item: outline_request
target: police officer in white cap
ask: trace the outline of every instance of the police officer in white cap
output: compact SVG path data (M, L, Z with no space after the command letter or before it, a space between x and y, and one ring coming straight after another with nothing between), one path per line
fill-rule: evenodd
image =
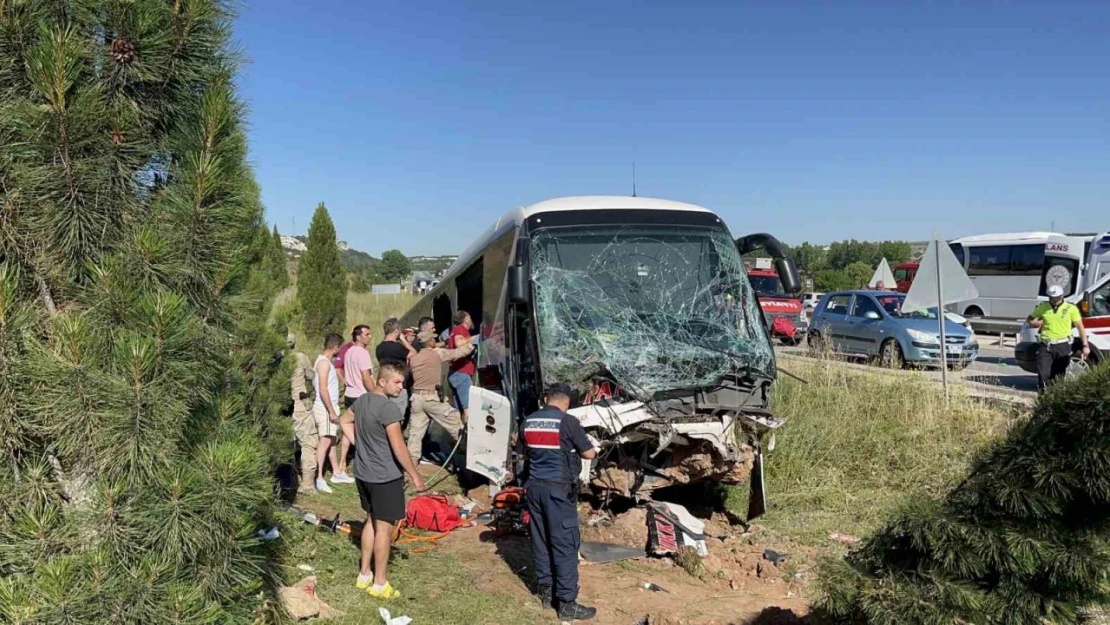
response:
M1073 349L1072 330L1077 327L1082 347L1082 355L1084 359L1089 355L1090 349L1080 313L1077 307L1065 301L1063 288L1058 285L1052 285L1046 290L1050 301L1039 303L1028 317L1029 326L1040 329L1040 345L1036 358L1039 388L1042 392L1050 381L1067 372Z

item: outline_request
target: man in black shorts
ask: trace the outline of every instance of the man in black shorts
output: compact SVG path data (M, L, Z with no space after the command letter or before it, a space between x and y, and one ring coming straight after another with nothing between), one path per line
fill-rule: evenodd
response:
M386 574L394 525L406 517L403 470L409 476L417 490L423 490L425 486L410 458L401 428L402 413L391 399L401 393L407 373L403 365L385 364L379 368L376 388L361 396L339 419L344 433L356 441L354 473L362 507L367 516L361 539L360 573L355 587L364 588L370 596L381 599L399 598L400 593L389 584ZM374 565L371 577L371 557Z

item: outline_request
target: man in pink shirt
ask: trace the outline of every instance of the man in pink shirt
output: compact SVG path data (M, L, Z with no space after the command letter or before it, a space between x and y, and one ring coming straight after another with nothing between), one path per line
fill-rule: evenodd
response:
M344 357L343 377L345 385L345 407L349 408L358 399L367 393L376 389L376 384L373 378L373 365L367 346L372 342L372 333L368 326L360 324L355 327L352 332L352 342ZM346 475L347 458L352 441L344 435L340 443L338 460L341 465L342 473Z

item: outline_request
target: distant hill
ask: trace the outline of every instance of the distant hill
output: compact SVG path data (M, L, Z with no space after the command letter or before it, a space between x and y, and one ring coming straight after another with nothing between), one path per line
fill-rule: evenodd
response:
M338 241L341 263L347 272L358 273L372 272L373 268L379 263L380 259L362 251L351 248L346 242ZM412 263L414 273L419 272L431 277L440 277L458 257L454 255L442 256L413 256L409 258ZM307 236L303 235L292 237L282 235L281 239L283 247L289 256L296 258L305 252L306 248Z
M455 255L447 255L445 256L417 256L409 257L412 263L414 272L422 272L430 275L434 277L442 277L443 273L459 258Z
M357 273L373 268L381 260L363 252L352 248L344 241L337 241L341 263L347 271ZM306 251L307 236L301 235L292 237L281 235L281 240L283 248L290 257L297 258Z

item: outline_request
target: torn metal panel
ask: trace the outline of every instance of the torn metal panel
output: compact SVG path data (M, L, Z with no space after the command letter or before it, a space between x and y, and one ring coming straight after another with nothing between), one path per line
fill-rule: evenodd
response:
M656 418L645 407L643 402L635 401L623 403L598 402L570 409L567 413L577 418L584 428L599 428L610 434L616 434L633 425Z
M660 391L716 386L725 375L748 372L766 378L774 378L774 356L762 324L758 302L748 282L733 241L722 229L631 226L627 227L598 227L587 232L554 230L537 232L532 242L532 272L535 289L542 377L545 384L564 382L582 389L597 375L610 375L627 395L646 402Z
M712 445L725 460L735 460L738 452L736 430L730 417L726 416L719 420L696 423L675 423L671 424L675 432L689 438L707 441Z

